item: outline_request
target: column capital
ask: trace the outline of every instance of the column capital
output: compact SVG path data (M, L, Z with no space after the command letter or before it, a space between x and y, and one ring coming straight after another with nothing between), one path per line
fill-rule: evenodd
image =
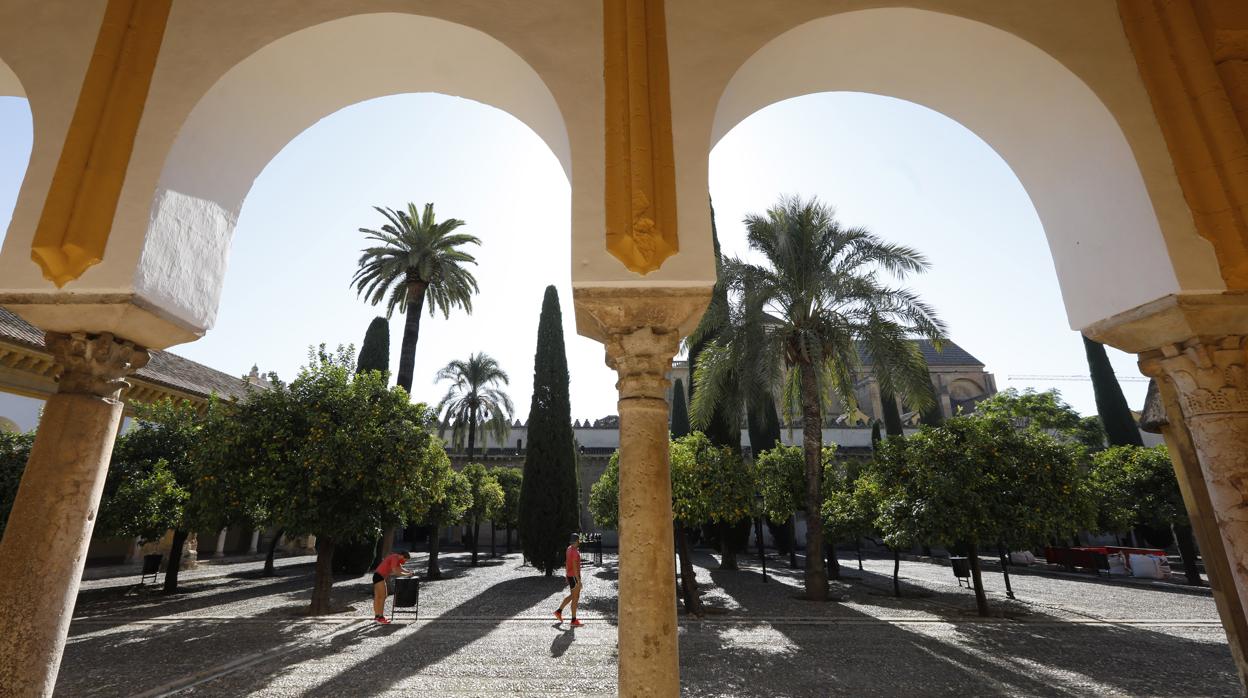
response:
M665 400L671 361L679 349L680 340L694 327L710 300L711 287L656 288L652 287L589 287L574 289L573 293L579 333L602 342L606 346L606 363L618 372L620 398L651 397Z
M150 356L146 350L126 340L119 339L108 333L96 335L79 332L66 334L49 332L45 336L46 345L60 369L58 393L87 394L117 400L121 391L130 385L123 379L147 364Z
M1141 354L1139 364L1141 372L1156 379L1170 381L1177 389L1185 418L1191 419L1203 416L1231 413L1248 413L1248 335L1224 335L1211 337L1198 337L1183 342L1164 345L1158 349Z

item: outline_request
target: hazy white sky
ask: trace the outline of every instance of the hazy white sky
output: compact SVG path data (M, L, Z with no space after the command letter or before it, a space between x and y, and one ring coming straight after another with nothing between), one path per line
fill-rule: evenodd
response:
M562 168L540 138L509 114L472 102L437 94L385 96L333 113L292 141L257 178L240 215L216 327L201 340L172 350L229 373L243 375L253 364L291 378L312 343L359 343L376 309L358 300L348 285L364 240L356 230L383 222L370 206L433 202L438 216L466 219L466 231L481 237L476 273L482 287L473 314L423 319L413 391L417 400L436 401L444 391L432 382L438 367L479 350L493 355L511 376L511 392L520 420L528 414L538 314L545 285L556 285L563 306L574 419L592 419L615 413L615 374L604 366L602 345L575 335L570 292L569 185ZM835 206L844 224L862 225L891 240L911 245L928 254L933 270L911 283L947 320L953 340L988 365L1000 387L1056 387L1083 414L1096 412L1089 382L1009 380L1016 374L1087 375L1080 336L1069 330L1042 227L1023 188L1004 161L978 137L950 119L912 103L860 93L828 93L788 100L758 112L729 133L711 153L710 186L725 254L745 253L743 215L764 210L783 194L815 195ZM24 100L0 97L0 230L6 230L30 148L30 116ZM1120 377L1138 377L1133 357L1110 350ZM1146 383L1122 383L1131 407L1141 408ZM392 370L397 370L402 317L391 320ZM710 234L682 229L681 236Z

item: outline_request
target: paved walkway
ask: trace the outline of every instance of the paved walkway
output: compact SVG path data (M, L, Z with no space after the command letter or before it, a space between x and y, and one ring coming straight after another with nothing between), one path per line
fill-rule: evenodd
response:
M688 696L949 696L1008 695L1209 696L1238 695L1238 685L1213 602L1207 593L1116 584L1085 577L1013 576L1018 601L1005 600L999 574L986 576L995 615L988 620L975 617L972 593L957 587L948 568L921 562L902 562L903 599L891 597L891 560L866 560L864 572L843 558L845 581L832 585L837 602L817 604L798 599L802 577L782 560L769 560L770 582L763 584L756 560L742 559L742 571L718 571L710 554L698 554L698 576L708 608L703 618L681 617L682 687ZM279 577L258 578L259 563L219 576L188 580L184 593L170 598L147 590L126 595L119 585L85 589L80 596L58 685L58 696L247 695L280 696L433 695L614 695L616 660L616 569L611 555L602 568L587 568L581 630L555 625L551 614L564 590L562 579L541 577L514 556L470 568L464 555L445 556L443 581L422 584L420 618L381 627L370 622L368 577L335 582L335 599L344 612L323 618L302 617L312 583L312 564L289 558Z

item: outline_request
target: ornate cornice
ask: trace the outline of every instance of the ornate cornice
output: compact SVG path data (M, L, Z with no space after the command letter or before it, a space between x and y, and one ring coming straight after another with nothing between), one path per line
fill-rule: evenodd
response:
M91 395L112 399L118 399L122 391L130 386L125 377L147 364L149 356L146 350L136 346L131 342L114 338L111 334L91 335L84 333L61 334L48 332L45 338L46 345L60 368L58 392Z
M1230 413L1248 413L1248 336L1228 335L1219 337L1193 339L1183 343L1167 345L1158 350L1141 355L1139 365L1142 372L1151 377L1172 382L1177 389L1184 415L1187 419Z

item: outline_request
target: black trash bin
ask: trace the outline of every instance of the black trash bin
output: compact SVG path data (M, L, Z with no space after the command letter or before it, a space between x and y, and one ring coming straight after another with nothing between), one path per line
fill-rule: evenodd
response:
M163 554L157 553L143 556L143 561L140 585L144 584L150 575L153 583L157 581L160 566L163 559Z
M419 587L419 577L396 577L392 616L397 614L399 609L410 609L418 620Z
M972 586L970 579L971 575L969 558L962 556L950 556L949 558L953 572L958 581L960 587L965 580L968 588Z

